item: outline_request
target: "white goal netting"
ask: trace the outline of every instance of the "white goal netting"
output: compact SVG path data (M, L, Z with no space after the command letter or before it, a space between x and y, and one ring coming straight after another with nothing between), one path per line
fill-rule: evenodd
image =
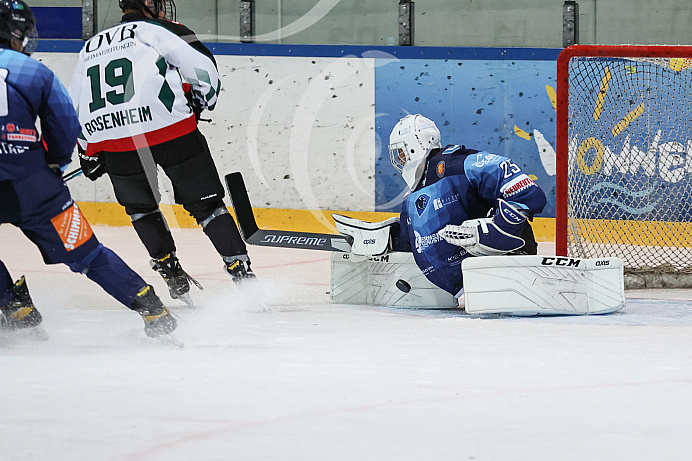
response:
M568 83L567 252L572 256L587 258L616 256L624 259L629 287L648 286L692 286L692 141L692 58L644 56L633 53L633 57L575 56L570 59L568 67Z

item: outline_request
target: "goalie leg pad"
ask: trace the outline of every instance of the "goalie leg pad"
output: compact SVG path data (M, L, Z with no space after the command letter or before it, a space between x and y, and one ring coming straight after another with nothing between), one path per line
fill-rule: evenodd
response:
M351 254L333 252L331 260L331 285L330 296L335 303L347 304L374 305L392 307L427 308L456 308L459 302L454 296L434 285L425 277L416 264L411 252L391 252L381 256L354 260Z
M625 306L623 262L618 258L581 259L561 257L528 255L524 256L491 256L465 259L461 264L464 278L465 306L467 313L480 314L541 315L590 315L616 312Z

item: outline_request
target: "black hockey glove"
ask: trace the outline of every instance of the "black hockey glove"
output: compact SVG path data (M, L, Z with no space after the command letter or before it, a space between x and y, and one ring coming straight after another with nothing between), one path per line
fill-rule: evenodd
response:
M196 121L199 121L203 109L199 101L192 97L191 93L187 93L189 105L195 116Z
M198 99L194 97L192 91L188 88L184 93L186 98L188 102L188 105L191 109L195 116L196 122L203 121L208 122L212 121L209 119L204 119L200 117L204 109L201 103Z
M210 120L201 118L201 115L203 111L204 110L199 101L191 97L190 96L189 100L191 108L195 116L196 122L202 121L206 121L209 122Z
M104 174L106 173L106 166L100 156L88 157L82 148L78 148L78 154L82 171L85 176L92 181L96 180Z

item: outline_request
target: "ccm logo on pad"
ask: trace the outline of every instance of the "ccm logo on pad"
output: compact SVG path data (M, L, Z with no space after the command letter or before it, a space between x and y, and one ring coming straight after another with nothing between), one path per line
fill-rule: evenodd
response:
M551 265L573 267L578 267L581 261L578 259L571 258L553 257L544 257L541 264L544 265Z

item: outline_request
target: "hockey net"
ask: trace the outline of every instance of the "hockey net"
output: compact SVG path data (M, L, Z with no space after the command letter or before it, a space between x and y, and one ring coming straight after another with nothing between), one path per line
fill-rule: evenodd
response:
M557 108L556 250L558 255L586 258L619 256L625 263L625 279L627 288L692 286L692 46L589 46L577 45L565 49L558 58L557 79Z

